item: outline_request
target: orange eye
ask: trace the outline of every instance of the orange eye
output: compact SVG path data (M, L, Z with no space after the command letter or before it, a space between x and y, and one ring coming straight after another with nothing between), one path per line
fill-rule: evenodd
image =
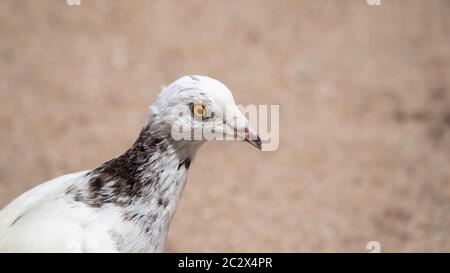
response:
M193 104L192 109L193 114L196 116L201 118L205 116L206 114L206 106L203 104Z

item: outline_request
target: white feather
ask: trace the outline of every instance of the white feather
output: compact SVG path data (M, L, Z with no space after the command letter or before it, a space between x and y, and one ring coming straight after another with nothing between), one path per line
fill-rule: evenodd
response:
M60 176L38 186L21 195L0 211L0 252L116 252L114 242L108 234L108 227L97 221L97 213L91 208L82 203L71 200L69 196L65 194L66 190L75 184L87 182L86 171Z

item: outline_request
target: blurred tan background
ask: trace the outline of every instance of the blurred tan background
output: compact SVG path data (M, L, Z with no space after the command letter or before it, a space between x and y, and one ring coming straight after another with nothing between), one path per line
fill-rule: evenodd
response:
M168 251L187 252L223 251L292 252L302 251L366 252L367 241L379 241L383 251L450 251L450 2L445 0L382 1L383 5L370 7L365 0L339 1L255 1L133 1L81 0L81 6L67 6L64 0L31 1L23 0L1 0L0 6L0 208L19 194L44 181L66 173L93 168L125 151L134 141L146 118L148 105L156 98L160 85L169 83L184 74L205 74L221 80L233 90L237 102L244 104L280 104L280 146L276 152L260 152L245 143L227 142L208 143L200 150L191 168L187 185L169 234Z

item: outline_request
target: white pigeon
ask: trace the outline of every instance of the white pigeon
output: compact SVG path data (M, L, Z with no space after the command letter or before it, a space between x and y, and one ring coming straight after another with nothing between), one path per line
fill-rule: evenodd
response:
M236 105L230 90L221 82L205 76L184 76L162 89L156 101L150 108L149 117L134 144L122 155L105 163L96 169L61 176L40 185L21 195L0 211L0 252L163 252L170 223L178 204L186 181L188 168L198 149L207 139L193 139L174 137L174 125L183 127L191 135L198 129L202 130L206 128L223 136L240 138L261 149L261 140Z

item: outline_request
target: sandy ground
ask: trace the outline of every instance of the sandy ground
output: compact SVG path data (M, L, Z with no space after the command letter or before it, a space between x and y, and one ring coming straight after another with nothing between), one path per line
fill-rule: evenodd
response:
M236 100L242 104L280 104L280 146L276 152L260 152L245 143L229 142L208 143L201 149L192 165L183 197L172 225L168 241L168 251L259 251L296 251L366 252L367 241L379 241L383 251L450 251L450 11L450 1L395 1L383 0L383 6L371 7L364 0L352 1L136 1L83 0L80 7L67 6L63 0L34 1L18 0L1 0L0 9L0 207L26 190L48 179L70 172L93 168L124 151L135 139L146 117L148 105L155 99L161 84L168 83L184 74L206 74L221 80L233 90Z

